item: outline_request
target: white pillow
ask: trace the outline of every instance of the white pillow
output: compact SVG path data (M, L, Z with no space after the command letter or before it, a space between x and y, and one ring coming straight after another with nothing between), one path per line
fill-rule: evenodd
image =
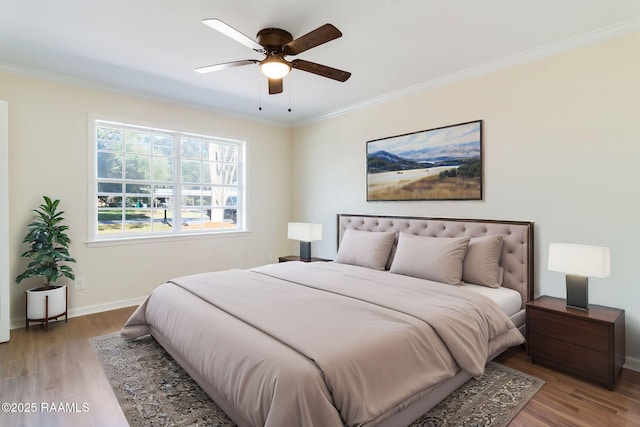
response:
M503 235L493 235L484 237L471 238L466 254L463 261L462 280L466 283L470 283L495 288L501 286L499 263L502 251L503 239Z
M406 233L400 233L398 244L390 271L396 273L454 285L460 285L462 274L462 262L470 240L470 237L442 238L436 237L418 236Z
M348 229L344 232L335 262L344 264L348 264L365 267L378 270L384 270L389 256L390 251L395 239L395 233L391 232L376 232Z

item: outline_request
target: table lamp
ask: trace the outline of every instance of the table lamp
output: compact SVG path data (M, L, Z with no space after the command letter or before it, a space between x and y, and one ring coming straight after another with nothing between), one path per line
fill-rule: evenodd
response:
M561 243L551 243L549 247L548 270L566 273L566 307L585 311L589 309L588 299L588 277L604 278L610 276L610 249L606 247Z
M288 238L294 240L300 240L300 257L302 261L311 261L311 242L321 240L322 238L322 224L291 222L288 225Z

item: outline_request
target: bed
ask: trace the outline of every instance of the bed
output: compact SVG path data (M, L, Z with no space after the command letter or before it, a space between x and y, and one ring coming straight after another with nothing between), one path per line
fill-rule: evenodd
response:
M486 362L510 347L523 343L524 306L533 295L533 226L532 222L420 218L341 214L337 216L338 251L335 262L287 262L248 269L199 274L174 279L157 287L126 323L121 333L127 340L150 333L239 426L407 426L471 377L481 377Z

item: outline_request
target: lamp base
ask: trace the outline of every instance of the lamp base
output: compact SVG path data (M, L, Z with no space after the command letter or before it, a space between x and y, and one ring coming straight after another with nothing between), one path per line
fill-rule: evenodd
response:
M586 277L571 275L566 275L566 308L584 311L589 311L588 296L588 278Z
M300 257L302 261L310 261L311 259L311 242L308 242L300 241Z

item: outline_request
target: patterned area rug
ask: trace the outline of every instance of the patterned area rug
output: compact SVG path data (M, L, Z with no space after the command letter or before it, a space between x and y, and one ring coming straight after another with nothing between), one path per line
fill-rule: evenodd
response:
M128 342L122 339L118 333L92 338L91 342L103 366L112 387L129 422L132 427L163 426L200 426L231 427L235 425L226 415L153 338L148 336ZM413 423L410 427L453 426L506 426L543 385L544 381L491 361L480 380L470 380L443 401Z

